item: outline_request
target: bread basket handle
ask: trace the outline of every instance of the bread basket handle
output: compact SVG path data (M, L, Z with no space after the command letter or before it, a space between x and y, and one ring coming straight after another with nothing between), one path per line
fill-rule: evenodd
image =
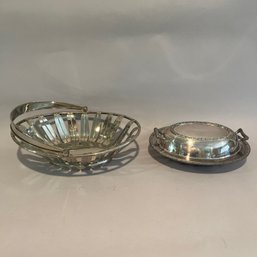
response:
M11 122L10 126L11 130L11 134L13 138L17 138L19 142L20 141L25 141L25 142L40 148L51 151L63 153L63 149L56 146L46 146L44 143L35 141L35 140L23 134L18 127L16 118L22 115L23 114L31 112L40 110L53 109L67 109L76 110L84 112L88 112L88 108L85 106L80 106L62 102L47 101L44 101L40 102L31 102L23 104L18 106L13 109L10 115Z
M249 138L244 132L242 128L239 128L236 132L236 133L238 137L241 141L247 141Z
M32 102L23 104L18 106L13 109L10 115L11 122L12 121L13 121L19 116L23 114L28 112L46 109L68 109L79 110L85 112L89 111L87 106L80 106L72 104L62 102L48 101L43 101L41 102Z

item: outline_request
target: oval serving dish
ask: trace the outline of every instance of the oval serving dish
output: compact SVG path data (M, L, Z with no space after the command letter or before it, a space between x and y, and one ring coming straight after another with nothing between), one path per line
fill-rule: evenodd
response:
M236 132L225 126L216 123L195 121L189 121L187 122L182 122L158 129L156 127L149 139L150 145L160 154L173 160L189 164L202 165L222 165L245 159L250 154L250 145L246 142L249 138L240 128Z
M139 123L135 120L125 115L105 112L94 112L88 111L88 108L71 104L59 102L50 101L48 102L33 102L20 105L13 109L10 115L11 121L11 135L14 141L23 148L29 151L44 157L54 164L63 167L73 167L81 169L98 165L108 162L122 149L136 139L140 132L141 128Z

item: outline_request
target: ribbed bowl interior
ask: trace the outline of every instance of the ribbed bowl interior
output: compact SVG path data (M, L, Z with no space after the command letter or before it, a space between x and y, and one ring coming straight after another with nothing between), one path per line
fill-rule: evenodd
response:
M53 114L42 115L22 120L18 124L19 129L27 136L46 145L53 146L57 146L64 149L88 149L88 153L97 152L117 146L127 141L132 137L139 132L140 128L136 121L125 116L111 113L91 112L87 113L65 112L61 112Z

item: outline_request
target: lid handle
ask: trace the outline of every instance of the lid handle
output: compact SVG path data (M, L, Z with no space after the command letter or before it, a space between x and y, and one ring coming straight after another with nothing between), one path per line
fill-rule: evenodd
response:
M240 128L236 131L236 135L237 134L239 139L242 141L247 141L249 138L244 132L242 128Z

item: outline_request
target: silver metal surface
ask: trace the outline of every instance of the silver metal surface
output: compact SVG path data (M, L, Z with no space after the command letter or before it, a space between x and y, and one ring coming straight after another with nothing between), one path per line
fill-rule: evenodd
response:
M52 102L34 102L23 104L14 108L10 115L11 123L10 125L12 138L17 144L31 152L46 157L51 162L60 166L68 166L82 169L89 166L93 166L105 163L109 161L123 148L132 142L139 135L141 128L139 123L135 120L127 116L115 113L99 112L88 112L88 107L79 106L66 103Z
M246 158L250 152L250 145L245 141L249 139L247 135L240 129L235 132L229 128L219 124L208 122L188 121L190 122L182 122L158 129L156 127L149 140L151 145L156 151L165 156L174 160L190 164L207 165L219 165L233 162L237 160Z

